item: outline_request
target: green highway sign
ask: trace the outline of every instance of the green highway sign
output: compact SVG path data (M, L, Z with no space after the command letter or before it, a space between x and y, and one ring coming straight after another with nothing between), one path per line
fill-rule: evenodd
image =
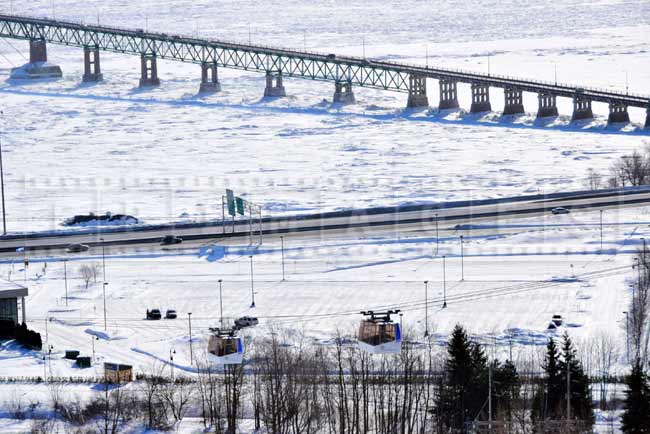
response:
M236 209L234 192L230 189L226 189L227 203L229 216L230 215L234 217L236 214Z
M241 215L245 215L245 213L244 200L240 197L236 197L235 199L236 203L237 213Z

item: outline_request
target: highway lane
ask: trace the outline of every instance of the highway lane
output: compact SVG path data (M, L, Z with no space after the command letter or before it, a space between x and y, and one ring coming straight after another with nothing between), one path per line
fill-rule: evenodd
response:
M498 221L505 218L510 219L531 217L550 214L552 207L563 206L575 212L626 207L650 205L650 190L623 194L613 193L554 198L547 200L521 200L517 198L498 203L444 208L424 208L413 211L385 212L376 213L375 210L360 211L344 216L333 216L329 215L289 217L263 220L262 233L267 237L271 235L283 235L287 237L306 236L310 238L318 237L325 238L344 235L350 236L426 232L431 233L437 226L440 231L454 230L455 226ZM250 227L247 221L242 220L224 228L219 221L210 226L188 227L170 225L162 228L158 226L149 230L145 228L133 232L126 228L119 232L95 233L62 233L31 238L14 238L0 240L0 254L4 257L18 257L23 255L16 249L26 249L28 253L44 252L50 254L64 251L69 244L76 243L88 244L92 249L103 246L109 247L126 246L158 246L160 238L171 233L184 239L182 246L248 241L250 237ZM253 244L259 241L259 226L256 222L253 226Z

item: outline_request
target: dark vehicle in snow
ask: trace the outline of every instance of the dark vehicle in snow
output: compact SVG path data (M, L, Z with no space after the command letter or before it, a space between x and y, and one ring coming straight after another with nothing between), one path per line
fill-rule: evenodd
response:
M259 322L257 318L255 317L244 316L239 318L235 320L235 327L240 329L243 328L258 325Z
M89 250L89 246L84 244L76 243L67 246L66 251L69 253L78 253L85 252Z
M177 318L177 314L175 310L171 309L168 309L166 312L165 318L168 319L175 319Z
M150 309L152 310L147 310L146 315L146 319L149 320L160 320L162 317L161 313L159 309Z
M162 246L166 246L171 245L180 244L184 241L183 240L182 238L171 235L167 235L161 239L160 244Z

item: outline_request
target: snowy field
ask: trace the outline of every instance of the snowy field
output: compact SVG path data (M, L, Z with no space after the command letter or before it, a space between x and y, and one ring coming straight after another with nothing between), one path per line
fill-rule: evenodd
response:
M101 53L105 83L89 86L81 85L82 51L49 45L49 59L63 68L64 78L57 81L7 82L10 68L25 63L28 52L26 42L0 40L0 98L2 102L9 230L55 229L64 218L76 213L113 211L133 214L147 222L219 216L224 187L230 187L263 205L268 215L394 204L491 197L582 188L587 168L605 172L615 158L647 145L649 133L637 130L646 117L642 109L631 109L632 126L606 129L607 106L595 103L596 119L590 123L569 125L571 100L559 99L561 117L550 125L535 123L536 94L525 94L525 105L530 114L514 119L501 117L503 93L492 89L492 104L496 112L482 117L459 112L437 113L438 83L429 81L430 111L405 112L406 95L355 88L358 105L331 107L332 85L289 78L284 82L290 97L280 101L262 101L264 77L260 74L221 69L222 94L198 98L199 67L164 61L159 66L162 87L152 90L138 90L139 58ZM648 25L638 18L650 14L647 1L491 2L353 2L155 1L37 0L28 2L3 1L2 11L186 34L256 43L354 55L425 64L487 72L489 58L490 72L541 79L558 81L623 90L650 95ZM461 107L469 108L469 88L460 86Z

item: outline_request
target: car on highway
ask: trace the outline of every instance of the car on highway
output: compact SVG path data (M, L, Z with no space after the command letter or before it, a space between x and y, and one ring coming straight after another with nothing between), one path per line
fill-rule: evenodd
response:
M159 309L154 309L148 310L147 308L146 315L146 319L149 320L160 320L162 317L161 313Z
M183 238L177 237L173 235L165 235L161 240L159 244L163 246L179 244L183 242Z
M235 320L235 326L240 329L243 328L258 325L259 321L256 317L244 316Z
M175 319L177 318L177 314L175 310L171 309L168 309L166 312L165 318L168 319Z
M84 244L78 243L74 243L67 246L66 251L69 253L76 253L85 252L89 250L89 246Z
M569 209L562 207L556 207L551 210L552 214L556 215L563 214L568 214L570 213Z

